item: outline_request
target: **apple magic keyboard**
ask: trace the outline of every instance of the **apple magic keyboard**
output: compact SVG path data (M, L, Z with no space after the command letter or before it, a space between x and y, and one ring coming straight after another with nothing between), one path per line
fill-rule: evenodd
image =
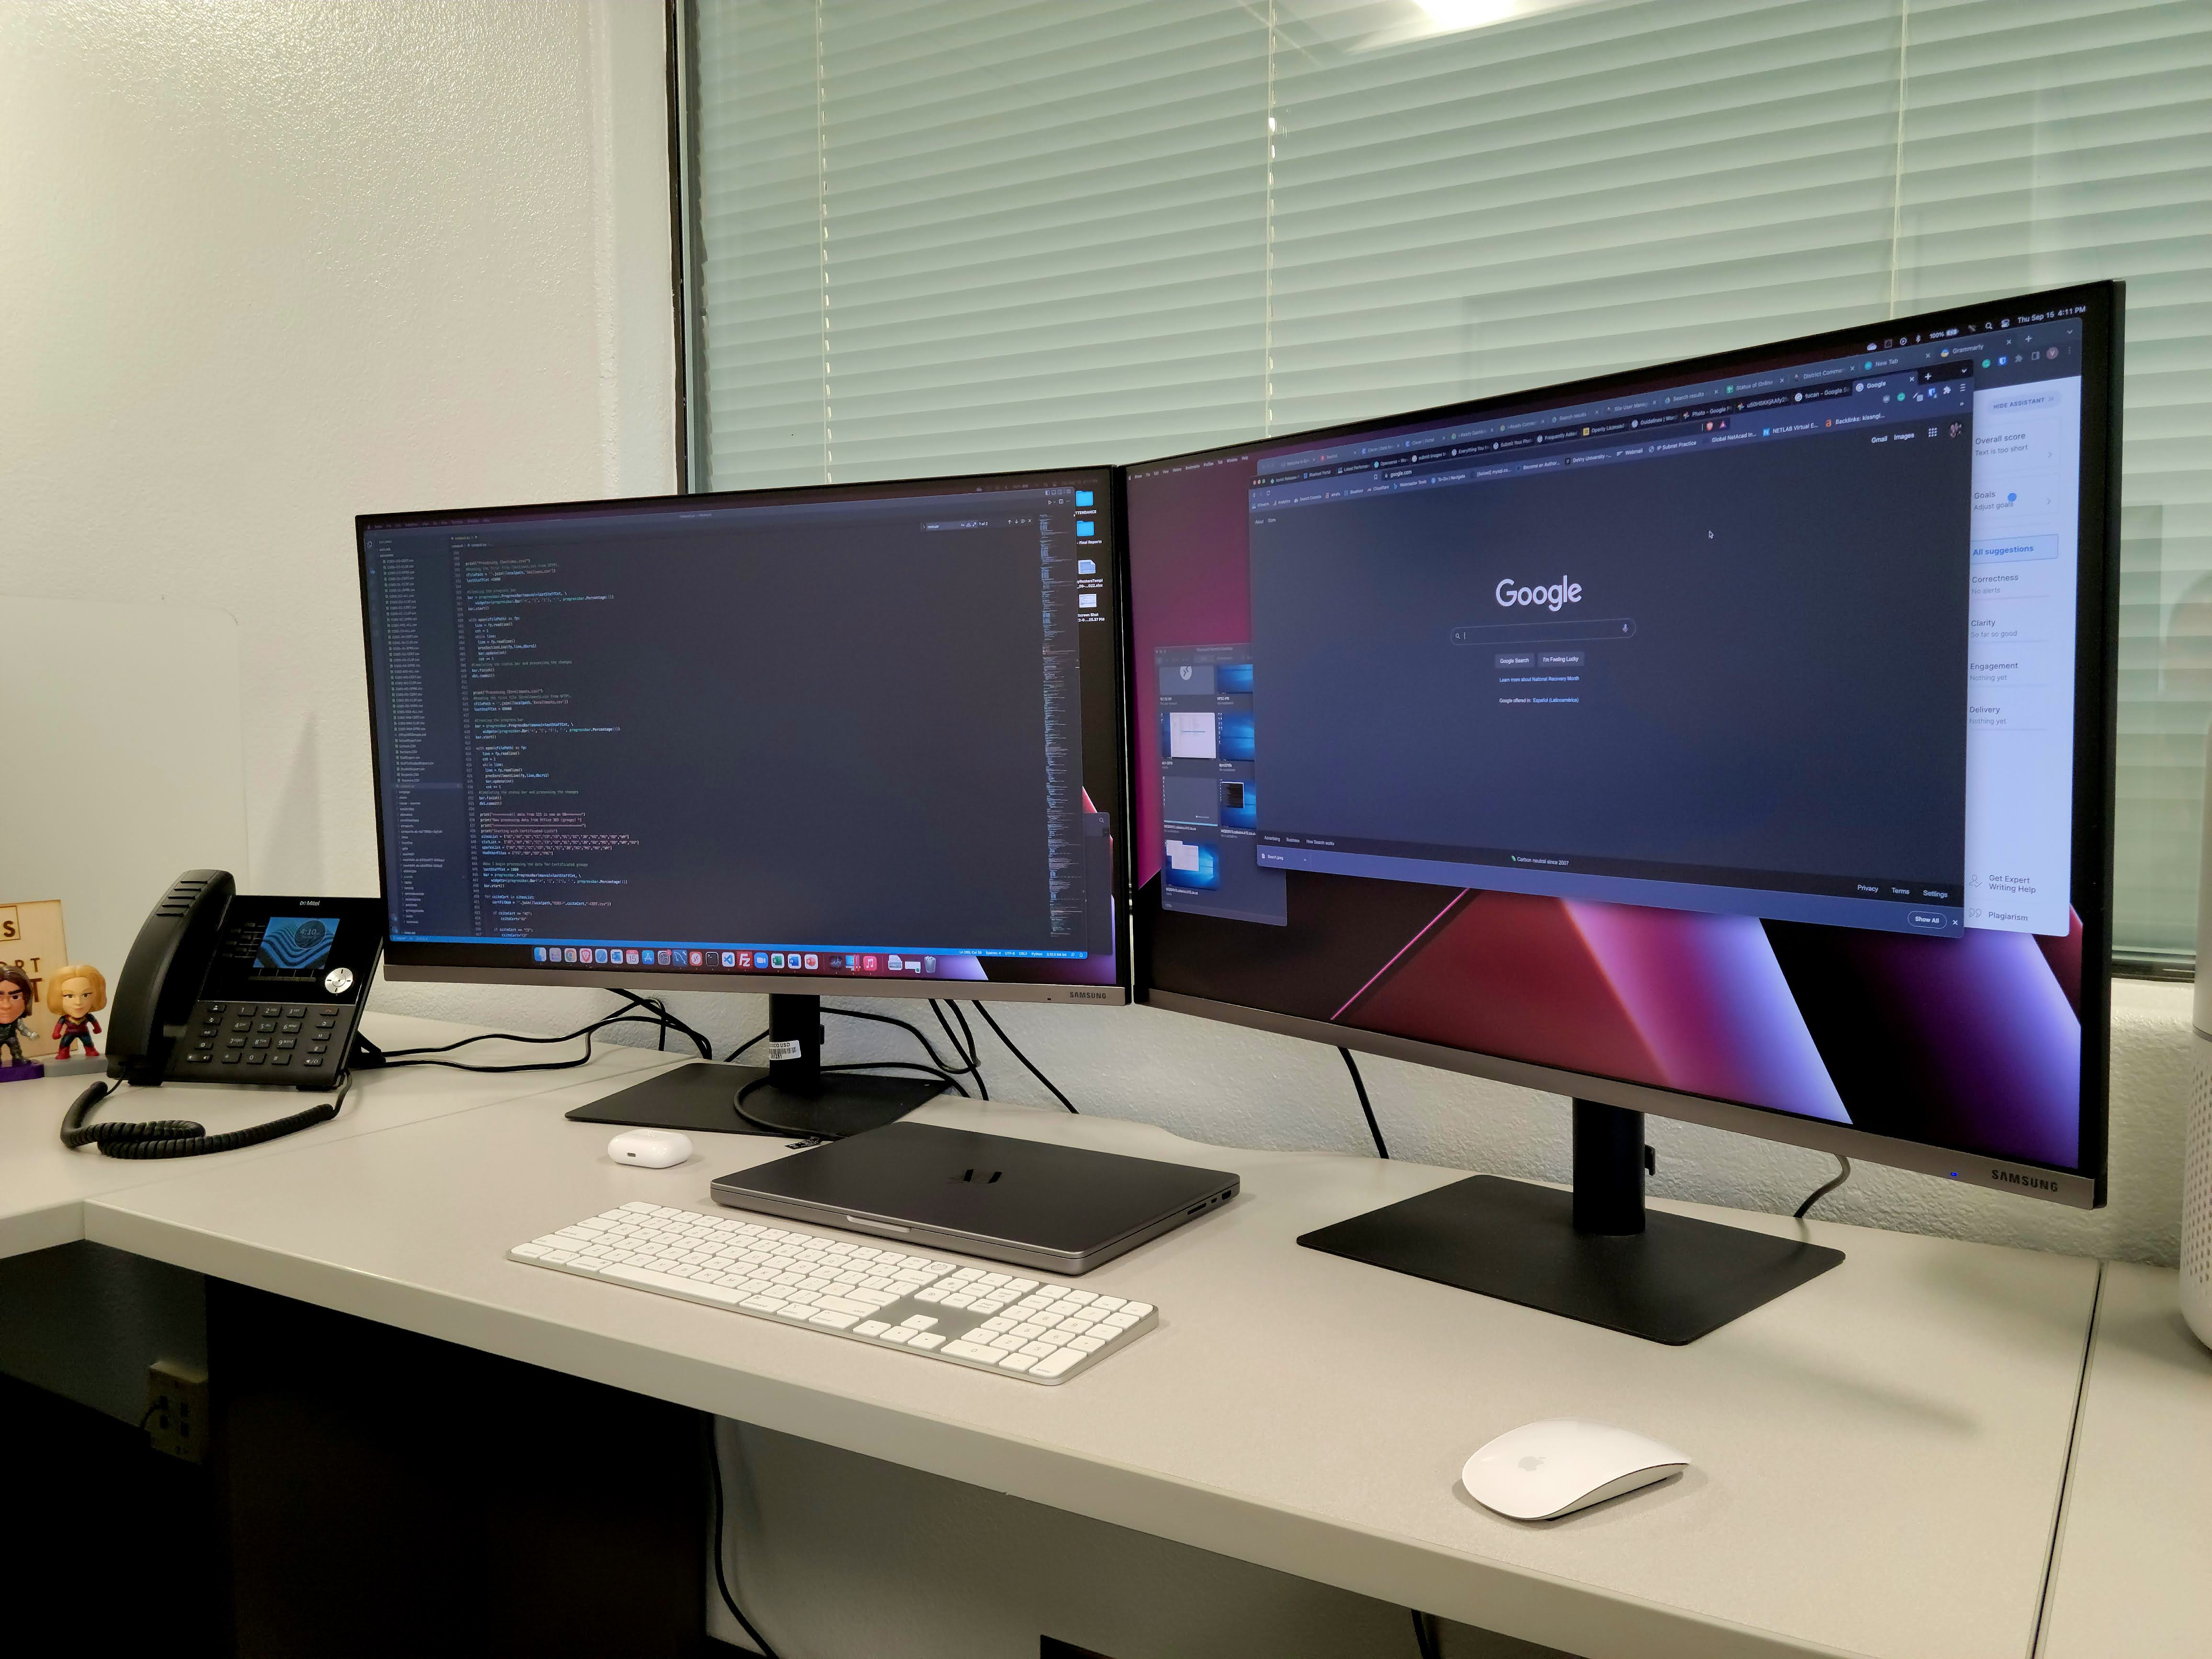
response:
M907 1352L933 1359L1044 1383L1058 1383L1127 1346L1158 1323L1153 1305L1018 1275L744 1219L634 1201L514 1247L509 1259Z

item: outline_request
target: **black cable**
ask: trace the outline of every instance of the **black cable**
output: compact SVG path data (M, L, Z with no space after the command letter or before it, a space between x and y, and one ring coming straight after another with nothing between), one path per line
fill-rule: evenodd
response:
M980 1054L972 1033L963 1017L959 1022L959 1030L956 1032L951 1020L947 1018L945 1005L936 999L930 999L928 1005L956 1054L963 1061L963 1073L975 1077L981 1099L989 1100L988 1085L981 1072ZM959 1012L956 1002L951 1006L957 1017Z
M1055 1097L1069 1113L1079 1115L1072 1102L1014 1043L981 1001L972 1001L971 1005L978 1015L988 1024L1014 1057Z
M663 1036L668 1030L677 1031L692 1041L702 1059L711 1060L713 1056L712 1045L703 1035L686 1022L670 1012L660 997L645 997L623 988L609 988L615 994L625 998L630 1005L647 1008L662 1022L664 1027Z
M823 1013L893 1025L912 1035L928 1054L932 1063L941 1070L965 1074L972 1066L950 1065L936 1050L923 1030L913 1024L896 1018L860 1011L826 1006L822 1009ZM966 1056L959 1052L955 1043L955 1054L964 1060Z
M1340 1046L1337 1051L1342 1059L1355 1086L1360 1107L1364 1116L1379 1158L1387 1160L1390 1156L1365 1089L1363 1078L1349 1049Z
M1815 1203L1845 1183L1852 1173L1851 1163L1846 1156L1836 1154L1839 1168L1836 1175L1809 1194L1797 1207L1794 1213L1794 1218L1803 1220Z
M956 1000L949 1004L953 1015L959 1025L967 1054L975 1077L982 1098L988 1100L988 1092L980 1069L980 1048L972 1030Z
M883 1069L898 1069L919 1072L939 1078L964 1097L969 1097L958 1079L941 1068L921 1063L882 1060L819 1066L818 1070L824 1074L845 1073L868 1073ZM810 1133L770 1123L745 1111L744 1101L754 1091L768 1085L772 1079L765 1075L752 1079L738 1089L732 1105L738 1116L757 1128L781 1135L799 1135Z
M478 1073L490 1074L577 1068L589 1064L592 1057L592 1036L611 1026L629 1024L659 1024L653 1017L618 1012L573 1032L555 1036L536 1036L502 1033L485 1033L434 1048L387 1051L384 1066L435 1066ZM495 1040L536 1045L565 1042L580 1038L586 1042L583 1054L562 1060L495 1065L476 1064L434 1057L476 1042Z
M919 1072L939 1078L964 1097L971 1097L957 1077L940 1067L922 1063L884 1060L861 1061L821 1066L819 1069L824 1073L865 1073L882 1069L898 1069Z
M1411 1613L1419 1653L1421 1659L1443 1659L1440 1635L1434 1616L1413 1609Z
M734 1048L724 1058L725 1063L733 1061L748 1049L767 1039L770 1033L767 1030L763 1030Z
M623 1008L572 1032L553 1036L490 1032L480 1033L445 1044L383 1051L370 1065L438 1065L454 1069L488 1073L574 1068L589 1063L592 1057L591 1035L612 1025L632 1023L654 1024L664 1035L672 1029L690 1038L703 1059L713 1059L712 1046L705 1036L671 1012L659 1001L620 988L608 988L624 1001ZM555 1045L580 1039L586 1043L582 1057L558 1062L535 1062L500 1066L478 1065L432 1058L484 1041L501 1041L534 1046Z
M210 1136L198 1122L187 1120L161 1120L132 1123L88 1124L89 1113L114 1091L106 1080L90 1085L77 1097L65 1114L59 1133L64 1145L74 1151L92 1144L105 1156L119 1159L149 1160L206 1155L259 1144L335 1118L350 1089L352 1079L349 1072L339 1079L335 1095L328 1102L247 1128Z
M778 1659L775 1650L739 1607L728 1582L724 1561L726 1502L714 1418L706 1419L706 1437L714 1513L712 1528L715 1579L723 1603L749 1638L766 1659Z

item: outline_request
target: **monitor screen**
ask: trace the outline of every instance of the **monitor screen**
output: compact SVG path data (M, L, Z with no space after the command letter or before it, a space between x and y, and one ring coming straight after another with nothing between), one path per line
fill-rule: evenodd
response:
M1122 750L1117 480L1104 469L365 518L359 524L384 887L393 975L615 984L674 975L733 989L1018 995L1119 1002L1127 972L1115 947Z
M1145 464L1127 474L1141 994L1150 1000L1630 1105L1675 1113L2086 1204L2102 1179L2109 821L2117 290L2102 286L1983 306L1528 393Z

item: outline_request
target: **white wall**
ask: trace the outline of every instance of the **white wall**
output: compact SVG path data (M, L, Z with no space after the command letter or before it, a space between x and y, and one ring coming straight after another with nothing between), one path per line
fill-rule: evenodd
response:
M222 605L241 623L251 885L365 892L376 879L350 521L355 512L666 490L675 476L661 13L658 0L234 0L221 6L138 0L0 0L0 592ZM1341 1066L1328 1049L1153 1012L1011 1007L1000 1018L1085 1109L1148 1120L1216 1143L1364 1148L1364 1131ZM2174 1259L2188 1002L2182 988L2128 986L2116 995L2113 1206L2098 1216L1868 1167L1822 1212L1884 1225L2170 1262ZM1399 1155L1498 1172L1565 1176L1567 1117L1563 1100L1381 1060L1368 1061L1376 1105ZM1655 1120L1661 1193L1787 1209L1833 1167L1825 1156ZM379 1006L557 1030L605 1001L591 994L383 988ZM690 997L679 1006L728 1044L764 1024L759 999ZM991 1068L1008 1096L1045 1098L1011 1063ZM851 1054L890 1052L880 1038L840 1036ZM33 781L3 781L9 808Z

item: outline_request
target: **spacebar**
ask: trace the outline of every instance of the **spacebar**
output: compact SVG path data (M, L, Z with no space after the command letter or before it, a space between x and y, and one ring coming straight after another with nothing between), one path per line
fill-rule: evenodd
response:
M665 1294L723 1308L736 1308L743 1298L739 1295L721 1286L701 1284L690 1279L627 1265L615 1265L601 1269L596 1277L645 1288Z

